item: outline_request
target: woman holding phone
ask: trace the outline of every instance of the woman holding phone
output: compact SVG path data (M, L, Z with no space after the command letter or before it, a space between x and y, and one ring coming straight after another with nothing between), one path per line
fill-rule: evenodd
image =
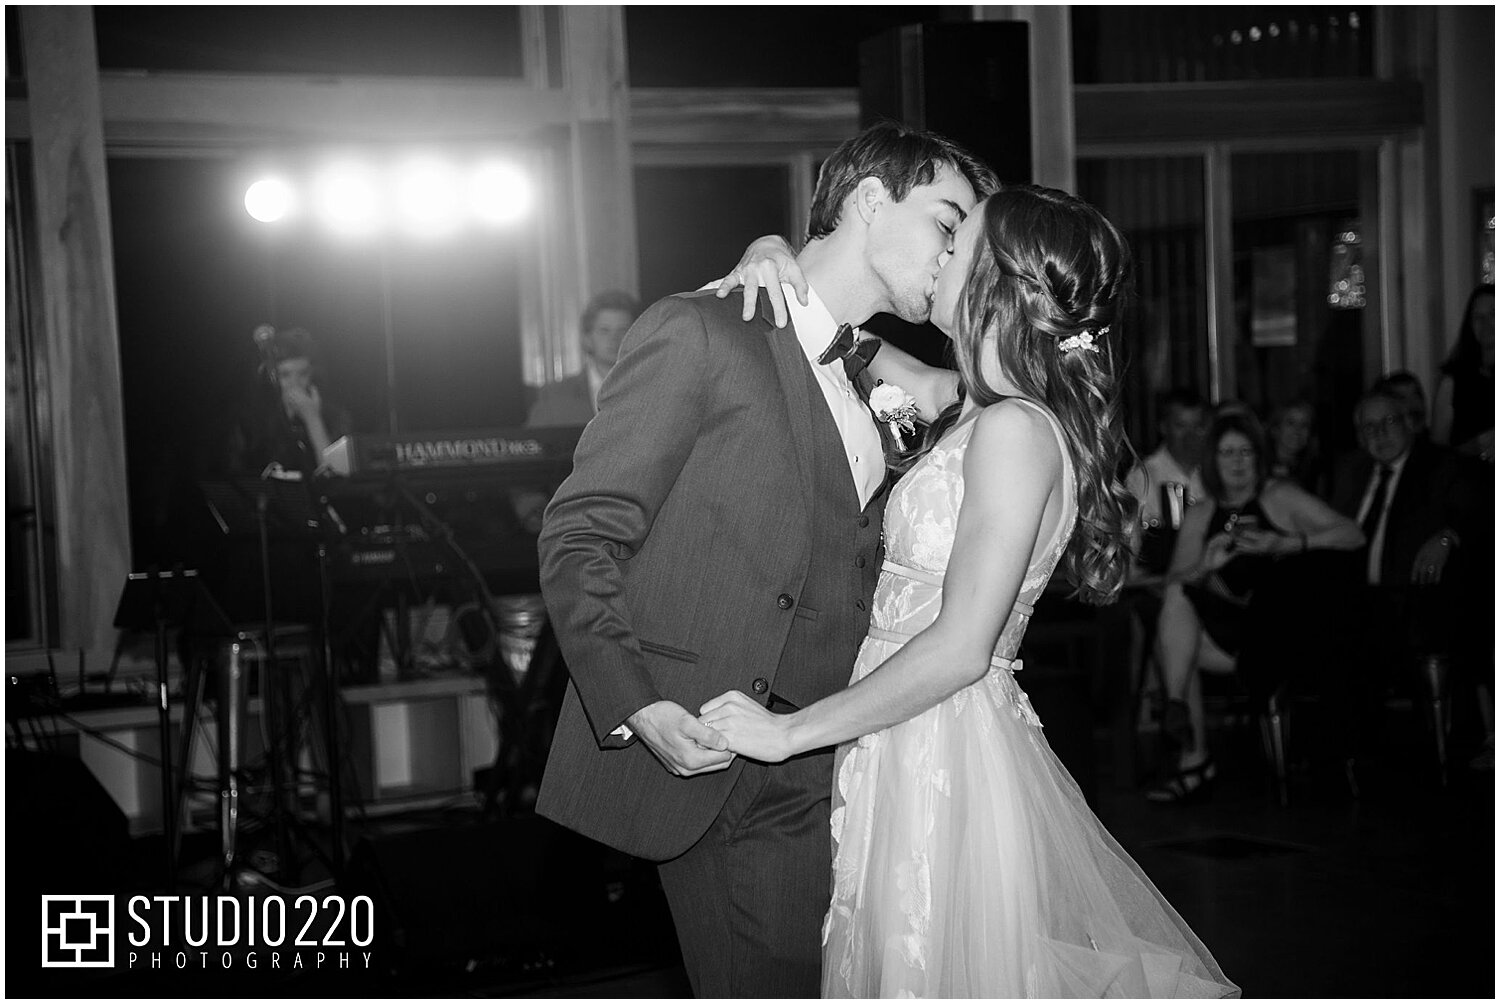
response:
M1158 653L1168 700L1163 716L1163 730L1179 749L1176 770L1146 794L1151 801L1174 803L1206 796L1217 771L1205 741L1201 682L1198 671L1232 673L1252 631L1251 599L1268 583L1281 560L1315 551L1355 551L1365 543L1359 526L1295 483L1270 476L1271 458L1260 422L1245 409L1220 414L1210 429L1202 476L1209 498L1187 511L1175 548L1158 627Z

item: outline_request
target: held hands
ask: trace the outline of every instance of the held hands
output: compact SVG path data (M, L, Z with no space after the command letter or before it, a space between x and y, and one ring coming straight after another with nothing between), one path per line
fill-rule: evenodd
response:
M742 319L748 322L754 318L759 289L765 288L771 303L776 327L784 327L789 319L781 282L791 284L800 304L805 306L808 301L808 284L790 245L781 236L771 235L758 239L749 246L737 266L719 282L715 295L721 299L727 297L737 285L744 285Z
M1283 556L1296 553L1301 549L1300 538L1262 529L1245 529L1237 532L1234 536L1234 553L1259 556Z
M659 701L641 709L627 719L627 724L670 773L683 777L723 770L729 766L735 755L727 749L725 737L703 724L675 702Z
M1445 532L1440 532L1427 540L1417 554L1411 572L1411 583L1418 585L1439 585L1452 549L1452 537Z
M1205 574L1216 572L1236 556L1237 545L1232 535L1220 532L1211 537L1206 541L1199 565Z
M773 714L766 707L740 691L729 691L701 705L699 721L722 735L734 753L765 763L778 763L788 758L792 753L787 729L790 716Z

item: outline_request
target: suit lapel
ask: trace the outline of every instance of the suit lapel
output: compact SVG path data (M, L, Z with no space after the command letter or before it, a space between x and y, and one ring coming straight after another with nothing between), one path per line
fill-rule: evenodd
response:
M786 329L776 329L768 298L762 293L760 301L761 315L766 325L765 332L777 370L778 377L787 405L789 430L796 458L807 511L812 512L813 473L812 410L807 376L809 368L795 329L790 323Z

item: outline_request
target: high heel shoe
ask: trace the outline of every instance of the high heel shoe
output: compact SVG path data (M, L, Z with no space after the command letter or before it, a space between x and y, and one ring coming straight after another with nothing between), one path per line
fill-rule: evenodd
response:
M1147 800L1159 804L1188 804L1205 800L1211 795L1212 785L1216 775L1216 766L1210 757L1196 766L1184 769L1157 785L1147 790L1146 795Z

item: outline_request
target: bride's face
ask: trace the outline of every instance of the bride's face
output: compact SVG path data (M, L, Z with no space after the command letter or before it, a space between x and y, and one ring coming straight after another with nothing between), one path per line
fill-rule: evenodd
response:
M969 213L954 235L954 250L942 267L935 284L931 321L951 339L955 337L963 292L983 226L983 209L986 202L980 201Z

